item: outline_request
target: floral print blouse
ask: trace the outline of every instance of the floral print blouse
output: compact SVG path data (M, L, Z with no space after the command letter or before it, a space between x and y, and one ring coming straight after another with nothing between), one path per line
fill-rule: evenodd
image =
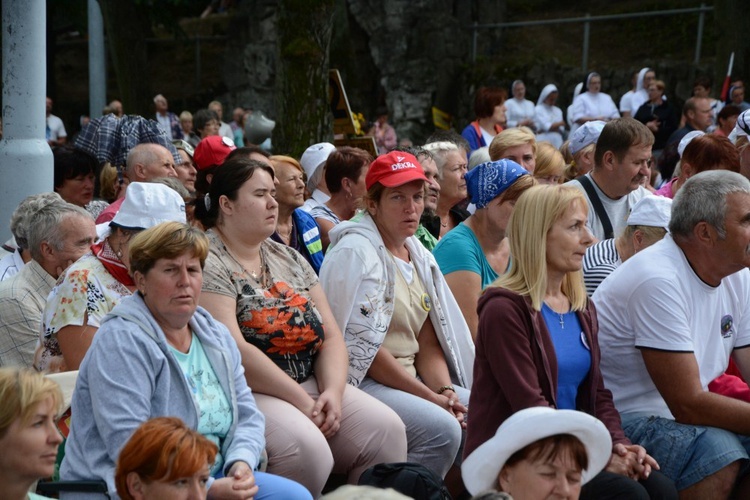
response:
M203 292L214 293L235 298L237 303L236 315L244 339L259 348L278 366L297 382L303 382L313 374L313 365L316 354L321 347L325 336L322 320L309 294L310 289L318 283L318 278L311 266L297 251L268 239L261 244L264 280L255 279L238 263L215 232L209 230L210 250L204 269Z
M59 279L49 295L42 318L41 346L37 351L34 363L37 369L49 372L65 371L64 363L56 335L64 326L90 326L98 329L102 320L120 301L124 297L131 295L131 291L112 276L93 253L87 253L69 267Z

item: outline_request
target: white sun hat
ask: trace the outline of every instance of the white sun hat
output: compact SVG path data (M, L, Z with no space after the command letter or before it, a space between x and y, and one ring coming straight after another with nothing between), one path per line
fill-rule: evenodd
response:
M486 490L496 488L499 474L506 462L514 453L539 440L559 434L569 434L578 438L585 447L588 458L588 468L582 472L582 484L586 483L602 470L610 460L612 449L612 442L609 432L602 422L590 415L582 412L570 410L558 410L547 407L533 407L516 412L501 425L494 436L473 451L463 462L461 467L463 480L468 491L474 495Z

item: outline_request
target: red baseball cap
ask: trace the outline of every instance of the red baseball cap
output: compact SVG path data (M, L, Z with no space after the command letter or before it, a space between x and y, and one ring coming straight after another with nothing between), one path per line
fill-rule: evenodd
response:
M223 164L226 158L233 150L237 149L233 140L222 136L208 136L200 141L194 151L193 159L198 170L202 170Z
M366 188L368 189L378 181L385 187L397 187L415 180L419 180L428 181L421 165L413 155L405 152L393 151L386 154L378 156L371 164L366 175Z

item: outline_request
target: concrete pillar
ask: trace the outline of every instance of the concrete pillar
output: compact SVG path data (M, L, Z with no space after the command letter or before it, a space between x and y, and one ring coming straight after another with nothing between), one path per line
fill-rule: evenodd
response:
M88 31L89 39L88 43L89 59L89 90L90 94L89 101L89 116L93 119L102 116L102 110L106 104L106 68L104 34L103 20L101 10L97 0L88 0Z
M5 242L10 236L9 219L19 202L27 196L53 190L53 156L46 140L45 127L46 61L46 6L44 0L2 0L2 33L3 65L2 69L3 87L3 139L0 143L0 241Z

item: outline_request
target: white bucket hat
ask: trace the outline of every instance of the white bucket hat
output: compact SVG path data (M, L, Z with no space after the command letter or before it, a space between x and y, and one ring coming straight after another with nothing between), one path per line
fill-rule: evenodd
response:
M602 470L610 460L612 449L612 442L609 432L601 421L586 413L570 410L558 410L547 407L533 407L516 412L501 425L494 436L473 451L463 462L461 467L464 484L470 493L474 495L497 486L498 475L508 459L516 452L541 439L560 434L569 434L578 438L585 447L588 458L588 468L582 472L582 484L586 483Z
M682 157L685 150L687 146L692 140L706 134L702 131L694 130L687 133L680 141L677 148L680 158Z
M605 125L606 125L604 121L597 120L587 122L576 129L571 135L569 145L570 154L574 155L587 146L597 142L600 135Z
M627 224L632 226L636 225L654 227L659 227L669 231L669 224L671 216L672 199L660 196L649 195L638 201L633 207L627 220Z
M100 240L106 238L110 233L109 225L114 224L124 228L140 230L150 228L162 222L173 221L187 223L186 217L185 202L177 192L162 183L151 183L133 182L128 185L123 203L111 222L97 225L97 233Z
M327 143L320 143L309 146L302 155L300 159L300 163L304 170L308 180L312 177L315 172L320 166L324 164L331 152L333 152L336 148L333 144L325 142Z

